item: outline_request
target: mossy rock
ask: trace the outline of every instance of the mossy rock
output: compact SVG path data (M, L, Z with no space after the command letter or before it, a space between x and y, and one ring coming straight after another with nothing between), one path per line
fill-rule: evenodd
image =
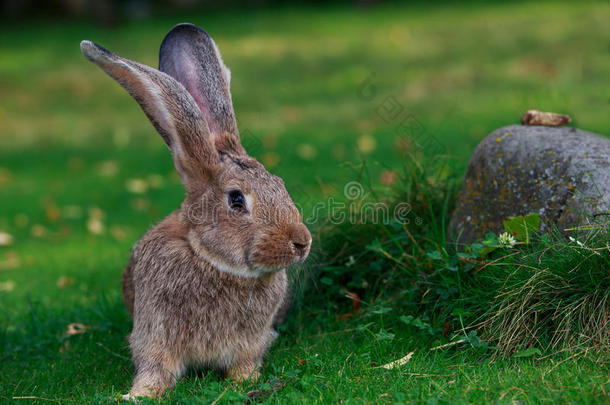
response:
M460 195L449 228L449 239L467 243L483 237L488 232L500 233L503 229L502 221L508 217L538 213L542 219L541 232L553 226L564 232L571 227L596 222L607 222L610 218L610 139L592 133L569 127L522 126L515 125L501 128L493 132L478 145L471 158Z

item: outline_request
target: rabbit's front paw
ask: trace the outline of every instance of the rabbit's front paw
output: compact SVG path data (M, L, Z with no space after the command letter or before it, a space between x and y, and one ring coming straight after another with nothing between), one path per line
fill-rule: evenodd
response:
M121 396L121 400L124 401L128 401L132 402L137 403L138 401L137 397L133 395L130 393L129 393Z
M261 375L258 369L258 364L248 364L246 365L233 366L228 372L226 376L232 379L235 383L239 384L245 382L245 381L256 382Z

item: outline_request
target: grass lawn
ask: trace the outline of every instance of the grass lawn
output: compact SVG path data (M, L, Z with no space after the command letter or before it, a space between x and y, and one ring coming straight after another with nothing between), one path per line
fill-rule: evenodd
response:
M602 3L479 4L461 7L388 5L371 9L332 8L327 10L291 8L230 14L178 15L130 23L110 31L84 23L3 23L0 36L0 230L13 236L12 242L0 247L0 402L112 403L129 390L133 372L126 340L131 324L120 297L120 279L132 245L150 226L178 207L184 194L167 150L135 102L114 82L79 54L80 39L91 39L122 56L154 66L161 39L176 22L189 21L206 29L215 39L232 74L233 99L244 146L283 179L307 218L316 202L329 198L344 199L344 185L365 172L372 186L378 185L384 172L401 168L404 154L414 155L424 165L432 165L432 156L440 153L450 162L446 178L462 177L471 152L484 136L500 126L517 123L522 113L531 108L570 114L576 127L609 135L610 87L610 5ZM297 304L265 362L262 379L256 384L235 386L213 373L192 373L161 399L162 403L242 403L249 391L258 390L258 400L274 403L330 402L445 403L610 403L610 357L603 351L546 353L526 358L496 358L473 347L459 346L429 350L449 340L394 321L401 308L390 311L365 311L347 320L339 316L350 311L351 301L321 285L315 273L323 253L313 251L307 287L297 284ZM406 119L415 120L430 143L419 145L399 135L396 128ZM415 351L406 365L389 371L378 367ZM327 245L319 223L312 223L315 250ZM66 333L74 322L86 327L72 334Z

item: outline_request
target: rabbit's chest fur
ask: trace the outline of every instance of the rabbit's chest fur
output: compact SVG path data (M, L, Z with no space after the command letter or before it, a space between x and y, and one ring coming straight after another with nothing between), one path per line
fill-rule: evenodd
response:
M140 339L146 346L158 341L161 347L170 347L185 365L204 364L226 368L240 352L260 352L260 357L272 339L272 323L275 315L286 294L287 278L284 270L254 278L245 278L219 271L194 253L170 216L142 237L134 249L135 264L133 269L134 293L134 328L130 338L131 344Z

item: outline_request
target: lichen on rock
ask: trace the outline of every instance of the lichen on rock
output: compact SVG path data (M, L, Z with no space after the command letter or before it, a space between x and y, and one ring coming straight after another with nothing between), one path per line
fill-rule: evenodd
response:
M610 216L610 139L592 133L569 127L524 126L516 125L498 129L485 138L478 146L472 156L449 228L449 238L467 243L483 237L488 232L501 232L502 222L506 217L537 213L543 218L542 232L554 223L560 230L592 221L608 221Z

